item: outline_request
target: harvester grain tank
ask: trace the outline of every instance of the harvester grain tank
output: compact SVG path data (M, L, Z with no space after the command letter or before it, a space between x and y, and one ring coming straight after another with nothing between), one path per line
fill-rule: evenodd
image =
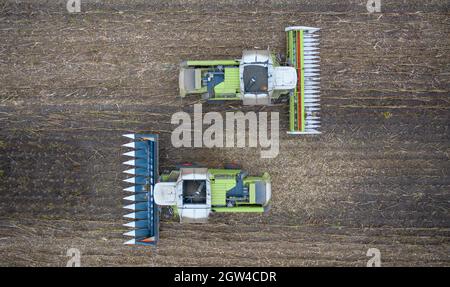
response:
M318 28L298 26L285 28L287 42L286 59L283 63L276 55L267 50L244 50L241 59L215 60L205 60L185 61L181 63L179 78L180 97L185 97L189 95L201 95L203 99L213 102L218 102L230 100L242 100L244 105L269 105L285 96L289 98L289 134L318 134L320 125L320 96L319 41Z

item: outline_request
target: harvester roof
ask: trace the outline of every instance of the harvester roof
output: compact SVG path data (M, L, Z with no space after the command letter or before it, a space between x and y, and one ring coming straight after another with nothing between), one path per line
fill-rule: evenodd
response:
M246 65L243 72L244 92L247 93L267 93L268 89L268 70L267 66L259 65Z

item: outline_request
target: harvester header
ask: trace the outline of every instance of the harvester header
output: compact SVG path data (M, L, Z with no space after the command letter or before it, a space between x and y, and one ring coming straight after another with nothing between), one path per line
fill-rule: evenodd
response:
M154 200L154 187L159 176L158 171L158 135L149 134L149 135L126 134L124 136L134 141L123 145L134 150L123 155L134 158L123 163L134 168L125 170L124 173L134 176L123 180L127 183L132 185L123 190L129 194L123 199L129 202L123 207L132 212L124 215L125 219L132 220L124 225L133 229L125 233L125 236L134 237L124 244L155 245L158 240L159 234L159 209Z

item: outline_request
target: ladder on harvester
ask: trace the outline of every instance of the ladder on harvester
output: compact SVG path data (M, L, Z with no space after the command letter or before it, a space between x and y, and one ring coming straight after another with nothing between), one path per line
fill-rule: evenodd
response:
M126 244L151 245L156 245L159 235L159 211L158 207L154 201L154 186L158 178L158 136L150 134L146 135L132 134L123 135L135 141L122 145L133 149L134 150L123 154L135 158L123 163L134 168L124 171L124 173L135 176L125 179L124 181L133 185L123 190L133 194L124 198L127 201L131 201L132 203L124 206L125 209L133 211L123 216L132 221L123 225L134 229L123 234L134 238L124 243Z
M319 35L314 33L319 32L320 28L315 28L299 26L294 26L285 28L287 43L287 60L289 64L297 69L297 87L290 93L290 126L288 134L321 134L318 130L320 126L320 67L319 63L320 59L319 52Z

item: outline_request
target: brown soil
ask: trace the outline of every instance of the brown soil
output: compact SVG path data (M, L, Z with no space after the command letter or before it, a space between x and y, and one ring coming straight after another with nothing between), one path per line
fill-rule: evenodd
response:
M66 266L66 249L73 247L80 249L82 266L140 265L155 266L204 265L248 266L253 265L310 265L366 266L366 250L371 247L380 249L383 266L449 266L450 228L449 124L450 22L448 1L382 1L382 14L368 14L363 0L287 1L176 1L82 0L82 14L70 15L65 11L65 1L20 1L4 0L0 5L0 266ZM261 159L257 148L201 149L176 149L170 145L171 114L181 110L191 111L195 98L180 100L177 96L178 63L186 59L239 58L243 49L268 47L275 52L285 50L284 26L301 25L321 27L322 113L322 135L314 137L294 137L281 133L280 154L274 159ZM246 170L256 175L268 170L273 179L273 204L269 215L214 215L207 225L194 225L163 221L158 249L124 246L122 210L123 185L122 144L127 141L120 135L127 132L151 132L161 134L160 169L169 169L180 161L197 161L213 166L239 159ZM233 104L203 105L204 111L255 110ZM281 131L287 130L288 111L286 103L263 109L280 112Z

